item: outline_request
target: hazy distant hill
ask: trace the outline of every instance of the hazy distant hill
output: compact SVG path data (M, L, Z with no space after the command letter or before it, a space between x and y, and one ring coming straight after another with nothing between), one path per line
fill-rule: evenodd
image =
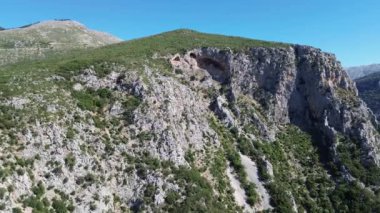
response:
M346 71L351 78L355 81L359 92L359 96L365 101L368 106L375 114L379 119L380 113L380 64L373 64L371 65L360 66L354 67L346 68Z
M367 75L372 74L370 73L380 72L380 64L373 64L371 65L362 66L352 67L346 68L346 71L348 74L352 79L356 79Z
M355 80L359 93L360 97L366 102L369 108L375 113L378 118L380 118L380 72L376 72L363 77L359 78Z
M121 40L109 34L88 29L83 25L74 21L66 20L56 21L47 21L26 25L19 28L0 30L0 65L17 62L21 59L39 58L44 57L50 53L59 52L61 53L73 49L79 49L103 46L109 44L120 42Z

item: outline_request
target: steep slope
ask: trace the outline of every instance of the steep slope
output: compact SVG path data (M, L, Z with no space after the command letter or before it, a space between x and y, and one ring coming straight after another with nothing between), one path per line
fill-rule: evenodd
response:
M113 43L120 42L121 40L108 34L87 29L85 26L77 22L68 20L64 20L60 21L46 21L24 26L20 28L2 30L0 33L0 65L16 62L21 59L41 58L58 51L62 53L62 52L73 49L79 49L102 46Z
M373 64L371 65L362 66L352 67L346 68L346 70L349 76L353 79L357 79L373 73L380 72L380 64Z
M342 211L375 212L380 211L379 188L380 181L378 125L374 117L359 98L355 87L333 55L310 47L199 33L188 29L171 32L94 49L46 59L4 66L0 68L0 136L1 140L0 173L0 206L5 211L36 210L42 212L52 211L101 212L111 211L230 212L271 210L278 212L297 212Z

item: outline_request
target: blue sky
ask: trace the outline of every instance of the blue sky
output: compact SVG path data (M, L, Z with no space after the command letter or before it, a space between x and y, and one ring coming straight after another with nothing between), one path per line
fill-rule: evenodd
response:
M380 63L380 0L233 0L229 1L217 0L160 0L40 0L1 0L0 27L15 27L41 20L60 18L69 18L79 21L91 28L108 32L124 39L136 38L179 28L189 28L205 32L233 35L268 40L305 44L318 47L326 51L335 53L344 66Z

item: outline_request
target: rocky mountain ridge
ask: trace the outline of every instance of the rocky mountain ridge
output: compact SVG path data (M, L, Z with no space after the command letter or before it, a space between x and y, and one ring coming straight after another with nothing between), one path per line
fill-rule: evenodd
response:
M353 67L349 67L345 69L350 77L355 80L356 79L360 78L373 73L380 72L380 64L370 64L372 65L359 66Z
M2 140L0 162L0 196L0 207L5 211L101 212L152 211L175 212L251 212L258 211L291 212L348 211L375 212L380 210L379 189L380 180L378 123L371 112L360 99L356 88L334 56L312 47L201 33L189 30L177 30L145 38L45 60L0 67L1 91L0 136Z

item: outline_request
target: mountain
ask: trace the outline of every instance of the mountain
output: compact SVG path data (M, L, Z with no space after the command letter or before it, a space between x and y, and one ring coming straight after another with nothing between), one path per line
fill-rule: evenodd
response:
M0 154L0 206L3 211L70 212L244 212L263 211L286 212L380 212L379 190L380 178L379 125L371 112L360 99L354 83L348 76L334 56L313 47L202 33L190 30L176 30L157 35L86 50L68 52L41 60L31 60L0 67Z
M105 45L120 42L121 40L108 34L88 29L83 25L75 21L66 20L47 21L39 22L18 28L4 30L0 31L0 65L16 62L23 59L43 58L54 53L59 52L61 53L70 50L104 46Z
M376 72L378 73L373 73L357 79L355 80L359 93L360 97L364 100L370 109L374 112L378 119L379 117L380 119L380 72Z
M380 72L380 64L374 64L370 65L362 66L352 67L346 68L346 70L349 76L353 79L357 79L363 77L372 73Z
M348 74L355 82L358 89L359 95L365 102L368 106L375 114L379 119L380 113L380 98L379 94L380 90L380 64L371 64L373 65L362 66L347 68L346 70Z

